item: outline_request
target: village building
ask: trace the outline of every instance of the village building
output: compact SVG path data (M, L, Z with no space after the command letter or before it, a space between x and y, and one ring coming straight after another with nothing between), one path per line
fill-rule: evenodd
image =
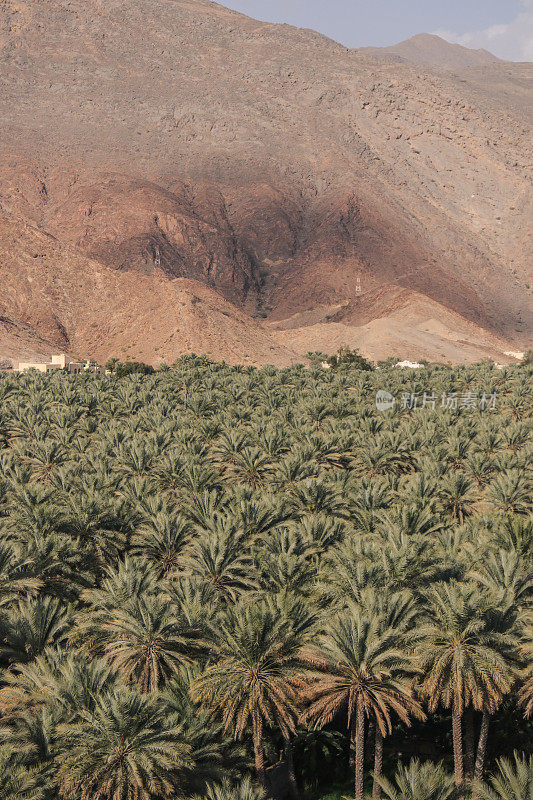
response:
M84 362L75 360L64 354L52 355L50 361L20 361L15 369L17 372L24 372L32 369L44 373L53 372L62 369L74 374L80 374L87 371L91 372L102 373L105 371L103 367L91 361Z
M420 363L416 362L412 362L408 360L404 360L404 361L397 362L394 366L402 368L407 368L416 369L423 368L424 365Z

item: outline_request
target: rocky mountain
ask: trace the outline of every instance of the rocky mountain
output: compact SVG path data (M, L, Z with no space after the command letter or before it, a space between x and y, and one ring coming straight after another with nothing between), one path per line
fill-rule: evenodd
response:
M393 46L385 47L370 47L360 48L359 52L382 58L390 57L405 60L412 63L429 67L447 69L458 69L485 65L501 61L496 56L484 49L477 50L450 43L436 35L424 33L414 36Z
M147 274L110 268L86 256L77 248L65 245L30 225L2 219L0 223L0 262L2 266L2 301L11 314L0 316L0 338L3 354L16 360L21 351L32 355L49 354L57 349L90 355L102 364L112 352L124 359L134 358L150 362L165 361L169 363L181 352L205 353L229 362L249 364L258 362L285 365L293 362L295 354L275 339L269 331L204 284L188 278L170 278L157 271Z
M231 361L287 363L308 351L351 344L372 355L461 360L490 356L501 359L527 345L531 321L531 65L494 61L454 65L452 70L387 53L350 50L312 31L259 22L203 0L0 0L0 356L45 353L53 346L102 359L110 355L169 361L185 350L206 351Z

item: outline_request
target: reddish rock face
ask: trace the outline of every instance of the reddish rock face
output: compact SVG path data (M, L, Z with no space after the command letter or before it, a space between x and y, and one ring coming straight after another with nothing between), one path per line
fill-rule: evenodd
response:
M15 327L34 347L37 340L74 342L88 353L95 341L80 334L74 300L53 301L74 278L95 303L116 309L105 292L98 302L88 275L100 270L120 298L132 292L140 304L149 288L158 298L153 314L171 306L176 280L192 280L217 294L201 299L204 309L226 300L232 316L267 337L258 360L275 361L280 333L271 341L272 327L283 331L283 360L315 348L318 323L323 348L333 347L341 334L357 345L359 327L373 322L398 329L394 342L412 348L405 357L452 357L448 346L458 327L473 344L467 358L520 349L526 342L531 308L528 284L531 265L530 108L530 65L510 64L424 36L399 46L398 52L353 52L313 32L260 23L205 0L39 0L5 0L0 6L0 212L3 216L0 276L11 288L3 297L4 334L0 329L0 353ZM179 354L186 337L173 337L161 319L148 361ZM55 243L46 257L13 246L22 225ZM47 303L35 293L38 283L26 269L26 260L55 274ZM137 337L126 313L113 344L124 348ZM214 356L227 351L231 328L224 327L224 342L213 329L210 344ZM199 303L190 303L191 349L200 328L192 320ZM421 338L414 344L409 333L417 307ZM203 325L213 326L218 313L202 315ZM69 264L69 278L61 279L62 265Z
M56 236L82 249L91 257L111 267L149 274L155 269L159 269L169 276L195 278L217 289L230 300L242 304L255 288L255 277L250 257L235 235L228 217L223 196L215 189L200 191L186 184L175 184L171 191L147 181L122 175L92 175L88 181L79 180L66 197L62 195L59 203L50 203L46 210L47 228Z

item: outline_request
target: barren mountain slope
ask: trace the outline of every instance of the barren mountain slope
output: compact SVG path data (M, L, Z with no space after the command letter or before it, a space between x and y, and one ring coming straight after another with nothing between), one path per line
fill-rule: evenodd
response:
M51 237L24 223L0 216L0 262L2 266L2 292L0 298L0 335L3 345L2 354L15 359L21 355L46 356L57 350L66 350L79 356L96 358L102 363L112 355L127 359L140 359L154 363L171 362L184 352L208 353L232 363L275 363L283 365L295 362L295 353L278 343L269 331L200 282L184 278L172 279L155 269L150 275L140 275L134 272L121 273L88 258L76 249L62 245Z
M420 294L396 287L384 286L372 293L371 304L363 298L347 306L325 308L321 321L304 326L299 325L297 317L272 324L274 335L278 342L304 356L310 349L311 342L314 349L327 353L335 352L341 346L356 347L373 360L379 360L394 356L402 360L406 351L416 361L427 359L450 360L454 362L469 362L487 358L505 362L513 359L505 341ZM374 312L369 313L369 304Z
M501 60L485 49L476 50L450 43L436 35L424 33L414 36L393 46L385 47L368 47L360 48L359 52L380 57L401 58L416 64L446 69L457 69L475 66L481 66Z
M88 262L114 269L117 295L124 296L134 284L149 306L146 281L156 273L160 293L173 297L176 277L199 281L232 303L277 324L298 318L313 350L313 324L329 321L324 309L339 306L334 322L357 328L349 318L354 301L365 304L366 321L398 313L395 324L410 348L410 315L384 309L377 299L380 288L392 286L437 304L452 331L459 317L518 349L526 344L531 308L529 281L531 262L531 65L497 62L446 72L347 49L314 32L255 21L204 0L27 0L0 0L0 206L4 213L54 237L59 269L62 251L79 254L77 281L83 293ZM40 308L36 289L29 289L26 322L44 336L55 324ZM123 314L122 342L135 341L133 330ZM119 313L108 297L100 298L108 313ZM430 357L440 357L439 349L429 337ZM7 265L0 259L0 278Z

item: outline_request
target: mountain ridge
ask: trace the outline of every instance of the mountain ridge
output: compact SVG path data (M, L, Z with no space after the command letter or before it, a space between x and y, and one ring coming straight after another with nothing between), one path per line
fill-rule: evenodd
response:
M527 286L531 263L530 102L531 66L497 62L445 72L348 49L314 32L259 22L204 0L159 0L148 7L137 0L91 1L44 0L37 5L24 0L5 0L0 7L0 116L3 133L0 143L0 209L13 226L22 220L56 241L69 257L72 250L116 273L116 280L142 284L155 272L173 297L175 279L199 281L270 337L269 326L297 317L305 321L299 338L305 337L321 319L322 308L366 302L366 317L387 323L386 310L375 298L380 287L393 286L449 310L451 327L458 316L510 350L526 345L532 300ZM25 311L4 310L13 323L29 325L38 300L29 294ZM47 327L35 314L36 333ZM4 259L15 257L4 247Z
M492 63L502 63L501 59L485 49L475 49L449 42L436 34L420 33L394 45L385 47L369 47L359 48L359 52L379 57L396 56L416 64L439 68L452 69L486 65Z

